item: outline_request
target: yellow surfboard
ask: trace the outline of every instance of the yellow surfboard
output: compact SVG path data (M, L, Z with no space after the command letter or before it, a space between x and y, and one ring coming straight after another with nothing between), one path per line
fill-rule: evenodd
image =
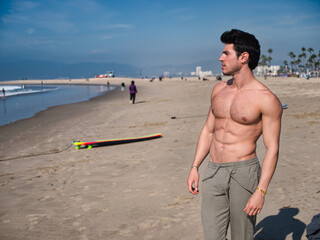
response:
M157 134L153 134L144 136L130 138L114 139L100 140L88 142L76 141L72 144L76 146L76 149L84 148L88 148L89 149L93 147L107 146L112 145L129 143L143 141L149 140L162 137L162 134L160 133L155 133Z

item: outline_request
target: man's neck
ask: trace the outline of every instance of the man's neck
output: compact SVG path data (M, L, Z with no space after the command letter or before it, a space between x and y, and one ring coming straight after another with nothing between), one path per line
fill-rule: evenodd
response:
M252 69L246 68L242 68L241 70L233 75L233 86L238 90L239 90L243 89L247 87L255 80L256 80L251 70Z

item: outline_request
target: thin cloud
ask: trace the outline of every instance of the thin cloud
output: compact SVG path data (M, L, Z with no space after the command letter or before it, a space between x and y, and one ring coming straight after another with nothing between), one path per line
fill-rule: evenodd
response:
M69 6L73 9L78 9L84 12L94 13L102 11L101 10L102 7L103 9L103 5L98 4L96 1L92 0L69 0L64 2L67 6Z
M26 33L30 35L34 33L36 31L32 28L29 28L29 30L28 28L26 32L28 32Z
M1 19L4 24L9 23L16 23L18 24L23 23L30 20L31 19L27 16L22 15L18 14L7 14L9 15L4 15Z
M129 24L118 23L114 24L107 24L103 23L102 25L101 23L99 24L91 27L96 31L100 31L99 32L103 31L107 31L110 32L114 30L120 29L127 30L133 29L134 27L133 25Z
M191 20L195 18L196 17L192 15L188 15L186 16L181 16L180 15L179 20L183 22L183 21L187 21Z
M48 9L42 10L39 4L31 2L15 2L10 10L8 14L4 15L2 18L2 24L7 25L10 29L17 27L25 26L29 29L34 29L33 31L38 28L51 30L57 33L62 33L67 31L71 31L75 27L72 21L69 20L69 16L68 12L63 12L55 11L52 9ZM30 35L30 30L26 32Z
M295 26L298 24L303 23L306 21L313 21L313 19L319 18L319 16L315 16L308 14L302 14L298 16L294 15L287 15L281 16L276 19L274 19L275 21L275 25L282 26Z
M108 40L113 39L113 36L103 36L99 39L104 40Z
M94 54L99 54L106 53L106 50L102 49L92 49L94 50L90 50L89 53Z
M166 14L172 17L175 17L178 21L182 22L191 20L195 18L196 17L192 14L190 14L190 9L188 8L176 8L178 9L173 9L166 11Z
M31 1L17 1L12 3L12 10L17 11L23 11L33 9L39 6L39 3Z
M167 11L167 14L171 14L171 15L184 13L188 11L190 9L186 8L180 8L176 9L172 9Z
M133 28L133 26L129 24L111 24L106 26L108 28L125 29L129 29Z

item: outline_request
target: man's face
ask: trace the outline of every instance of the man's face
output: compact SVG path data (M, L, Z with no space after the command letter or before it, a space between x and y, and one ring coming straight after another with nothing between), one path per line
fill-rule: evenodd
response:
M234 44L225 44L225 48L224 46L223 52L219 60L221 63L221 68L224 75L233 75L238 72L241 68L241 64L235 50L234 49Z

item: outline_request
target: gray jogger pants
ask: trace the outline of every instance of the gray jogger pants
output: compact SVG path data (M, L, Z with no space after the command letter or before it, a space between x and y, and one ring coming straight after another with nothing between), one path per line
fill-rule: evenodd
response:
M256 216L248 216L244 209L248 200L255 190L258 184L261 172L260 164L256 156L251 159L237 162L219 163L209 162L204 175L202 189L202 193L201 216L205 240L225 240L229 224L230 222L232 240L252 240L253 236L256 219Z

